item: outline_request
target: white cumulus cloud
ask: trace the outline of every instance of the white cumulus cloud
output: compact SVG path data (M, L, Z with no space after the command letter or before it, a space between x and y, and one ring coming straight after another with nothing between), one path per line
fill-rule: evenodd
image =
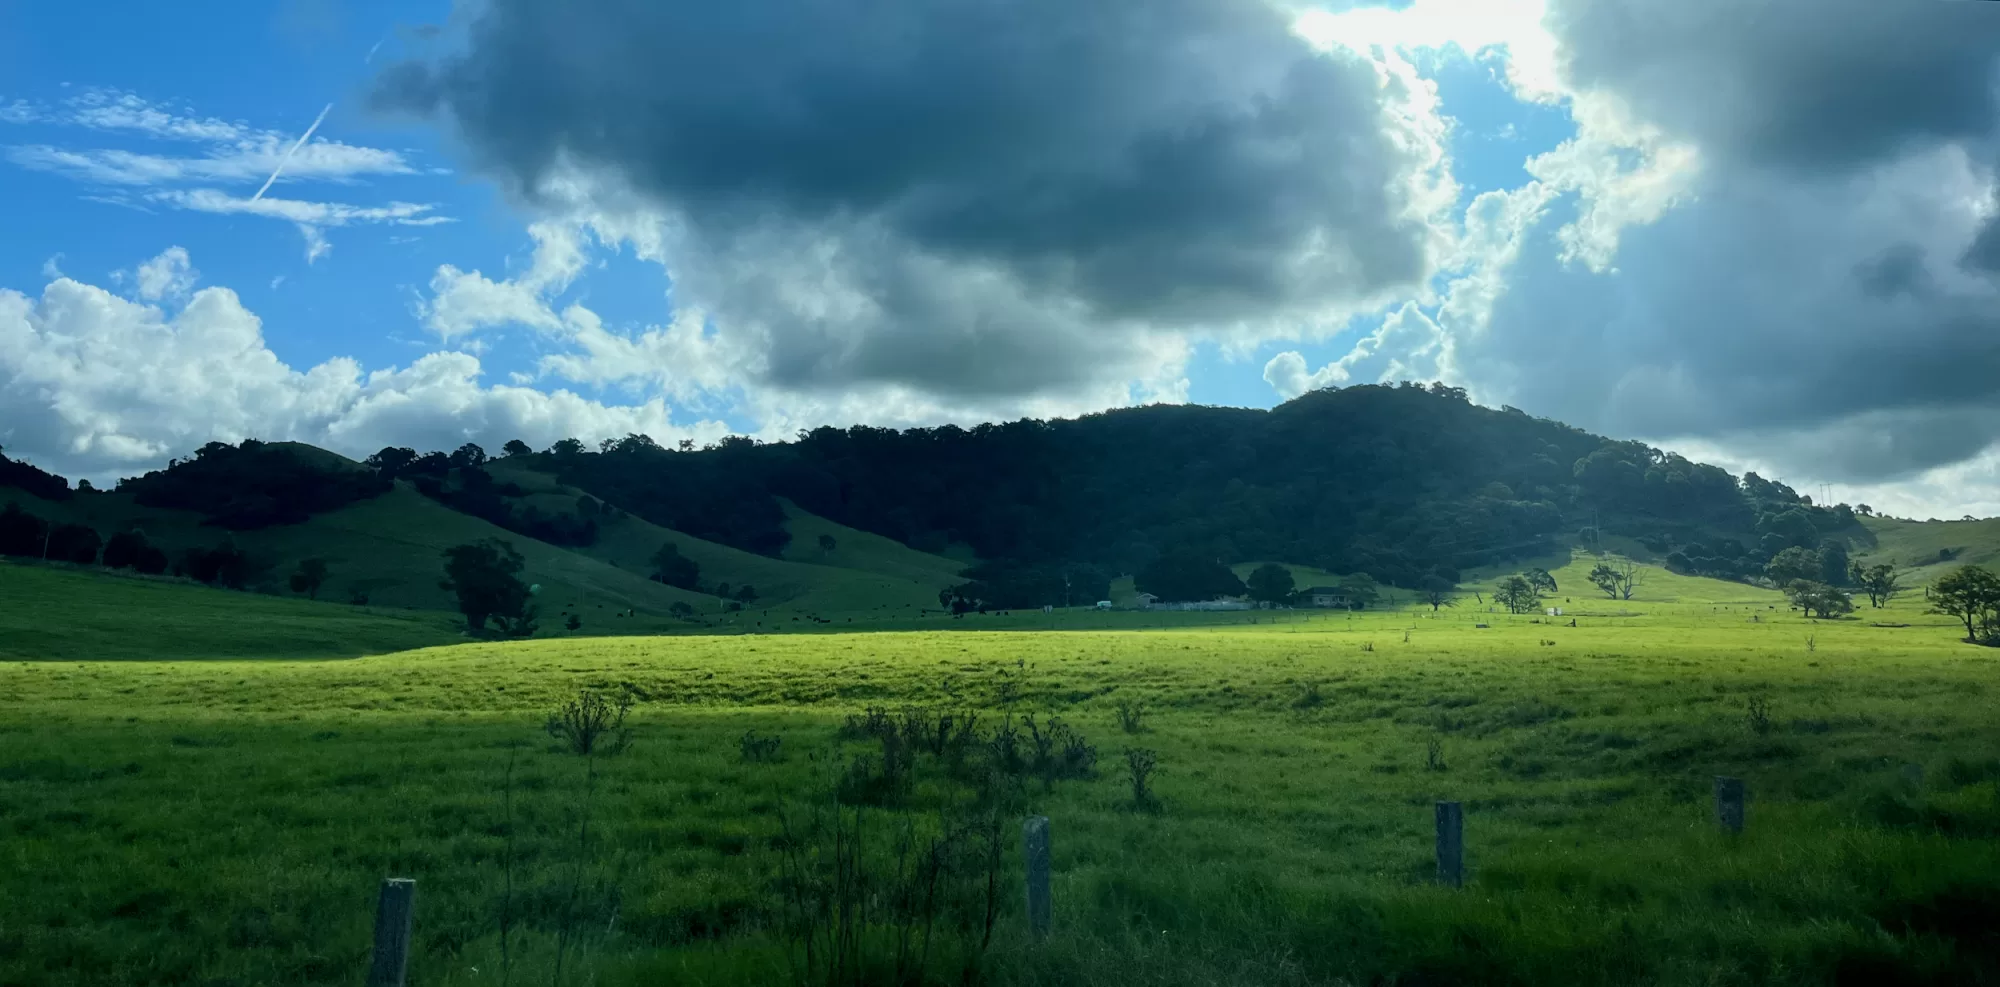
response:
M568 435L592 440L638 432L667 444L684 437L707 442L729 431L717 420L678 423L662 399L614 406L569 392L484 383L480 360L466 353L431 353L405 366L368 370L350 358L334 358L302 371L286 364L265 344L261 322L228 287L207 287L166 308L63 277L47 285L38 298L0 289L0 440L8 448L67 475L106 479L156 466L211 439L306 440L358 458L388 443L445 449L470 440L494 446L515 437L541 447ZM144 266L136 279L141 299L171 299L174 278L192 274L187 253L171 249Z

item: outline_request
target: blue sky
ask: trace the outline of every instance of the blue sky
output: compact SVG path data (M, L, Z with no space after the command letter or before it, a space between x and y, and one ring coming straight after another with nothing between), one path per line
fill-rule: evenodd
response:
M964 4L883 5L880 17L932 37L936 53L885 51L870 24L814 24L811 4L776 2L763 21L696 4L293 1L167 6L0 4L0 445L77 477L136 473L211 438L302 438L357 455L389 442L419 446L648 432L665 441L866 422L894 426L1070 414L1156 399L1267 407L1312 386L1443 378L1501 403L1919 515L2000 512L1992 319L1995 281L1978 262L1995 220L1994 57L2000 22L1935 5L1889 21L1861 0L1822 32L1716 35L1741 9L1719 0L1656 9L1632 0L1437 0L1277 12L1234 0L1183 0L1152 13L1138 0L1024 3L1014 43L985 45ZM1149 33L1148 48L1114 26L1047 63L1042 38L1121 23ZM1825 71L1853 66L1855 92L1823 92ZM1160 53L1186 38L1217 54L1207 63ZM1890 112L1888 92L1936 112ZM1231 149L1184 142L1204 127ZM329 104L310 141L286 153Z

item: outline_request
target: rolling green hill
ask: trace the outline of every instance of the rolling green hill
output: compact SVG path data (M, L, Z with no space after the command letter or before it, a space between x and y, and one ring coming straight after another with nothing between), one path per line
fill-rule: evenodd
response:
M1910 570L1904 581L1911 585L1928 584L1965 564L1990 566L2000 565L2000 518L1965 521L1915 521L1870 516L1862 521L1874 545L1856 550L1856 557L1871 563L1888 562Z
M0 659L81 661L276 658L305 659L344 658L392 652L463 640L456 616L432 611L401 611L225 591L178 579L0 561Z
M287 577L303 558L325 559L330 571L320 599L423 611L452 611L455 599L439 585L442 552L452 546L494 537L512 543L525 559L524 580L541 586L542 634L559 633L570 612L580 613L585 634L657 631L690 625L670 612L679 603L691 608L695 625L724 620L725 601L710 593L726 583L732 591L748 584L757 592L748 608L760 616L905 613L935 606L938 590L953 583L960 564L788 508L788 523L798 531L792 558L770 558L672 531L618 510L596 516L598 535L590 546L556 546L461 511L417 492L410 481L398 481L385 493L291 523L230 532L195 510L142 505L132 491L79 493L51 502L16 489L0 490L0 501L19 502L27 512L59 524L84 524L105 537L135 528L173 558L190 549L233 543L249 556L254 569L246 588L288 596ZM489 465L496 482L518 485L524 493L509 502L550 515L571 515L586 494L524 464L499 460ZM650 580L651 556L668 541L701 567L702 593ZM274 443L265 448L330 471L360 470L360 464L313 447ZM836 539L832 552L818 548L821 534Z
M848 529L790 507L787 522L795 530L792 545L785 558L775 559L677 532L629 514L598 520L599 536L593 544L568 550L629 572L646 573L650 559L663 543L673 543L681 554L697 562L704 585L754 586L757 596L750 609L846 613L935 608L938 591L953 582L959 564L919 552L881 537ZM488 467L496 479L514 482L530 493L525 501L547 512L570 511L585 492L563 484L547 474L502 460ZM817 540L822 533L836 538L835 550L822 553ZM722 602L715 597L702 597L701 610L718 610Z

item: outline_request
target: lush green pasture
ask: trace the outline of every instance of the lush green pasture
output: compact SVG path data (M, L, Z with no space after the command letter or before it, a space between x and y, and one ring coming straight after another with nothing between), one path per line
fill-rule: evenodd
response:
M187 581L91 569L0 561L0 660L71 660L75 661L300 658L348 658L440 644L462 638L463 621L445 613L340 605L214 589Z
M1208 626L1149 626L1155 615L1056 615L1057 622L1125 621L1125 629L1035 631L1038 612L948 625L1015 629L548 640L449 646L350 660L231 660L255 648L219 620L184 629L183 656L210 634L220 661L18 661L0 665L0 984L359 984L377 880L392 873L419 879L414 984L502 984L501 917L511 928L507 982L548 984L560 935L567 983L773 983L789 977L779 923L780 823L824 802L833 774L864 742L829 757L841 718L869 704L984 704L1018 687L1016 710L1072 720L1101 751L1097 778L1025 787L1021 809L1053 818L1057 933L1039 949L1021 931L1018 845L1007 858L1005 907L983 967L997 983L1213 984L1232 983L1980 983L2000 965L2000 729L1995 652L1956 643L1951 626L1911 605L1813 625L1741 586L1660 582L1659 590L1738 602L1571 602L1579 626L1459 610L1340 615L1180 615ZM539 728L546 710L581 687L636 694L632 747L591 761L559 751ZM1456 893L1431 886L1431 802L1464 800L1471 880ZM1734 841L1712 831L1708 784L1720 772L1745 777L1752 793L1749 832ZM1134 807L1122 776L1125 747L1158 751L1157 806ZM785 738L779 762L745 763L737 741L748 729ZM1114 716L1118 702L1147 705L1144 732L1123 733ZM1753 697L1769 703L1763 732L1746 715Z

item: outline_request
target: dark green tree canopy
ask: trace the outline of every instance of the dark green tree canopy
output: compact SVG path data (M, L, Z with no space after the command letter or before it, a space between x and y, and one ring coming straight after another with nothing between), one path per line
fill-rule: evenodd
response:
M699 566L695 561L680 554L676 544L669 542L663 544L650 559L653 569L652 578L662 583L684 589L695 590L699 584Z
M1228 567L1214 558L1188 554L1179 554L1158 559L1139 571L1135 578L1135 586L1141 592L1153 594L1163 600L1177 602L1199 601L1244 595L1248 590Z
M1248 590L1253 599L1266 602L1281 603L1291 600L1295 587L1294 577L1288 567L1274 563L1265 563L1252 572L1247 581Z
M524 567L524 559L511 543L497 539L487 539L474 543L455 546L443 552L445 577L440 584L441 588L454 593L469 630L476 633L483 630L489 619L495 621L503 633L522 637L533 632L535 615L530 588L519 576Z

